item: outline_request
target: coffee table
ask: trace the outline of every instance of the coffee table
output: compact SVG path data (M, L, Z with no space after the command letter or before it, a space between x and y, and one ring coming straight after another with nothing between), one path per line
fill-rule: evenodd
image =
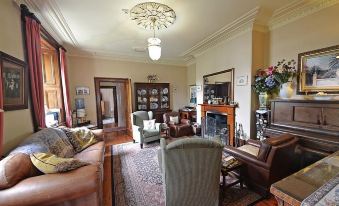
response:
M222 156L222 160L221 171L223 178L223 185L222 183L223 188L227 188L237 184L240 183L240 188L244 187L243 186L243 183L241 175L240 170L243 165L242 163L233 157L224 152L223 152ZM228 175L236 178L238 180L231 182L233 183L226 184L226 176Z

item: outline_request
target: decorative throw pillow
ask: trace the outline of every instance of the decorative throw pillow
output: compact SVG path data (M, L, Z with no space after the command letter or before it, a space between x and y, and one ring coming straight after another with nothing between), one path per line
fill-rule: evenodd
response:
M65 133L69 139L71 143L74 148L75 152L78 153L83 150L92 145L98 142L93 132L87 128L85 127L80 127L78 128L62 128L62 129Z
M8 156L2 160L0 162L0 190L3 189L9 188L13 186L22 180L29 177L37 175L39 173L32 164L29 155L28 155L21 153L17 153Z
M170 122L174 122L172 123L177 124L179 123L179 117L177 116L170 116L169 119L170 117Z
M90 163L80 161L80 160L72 158L65 158L57 157L56 155L48 153L35 153L30 155L30 158L35 167L42 172L46 174L62 172L64 172L76 169L89 164Z
M150 130L155 129L155 119L151 119L153 120L143 120L143 125L145 130Z

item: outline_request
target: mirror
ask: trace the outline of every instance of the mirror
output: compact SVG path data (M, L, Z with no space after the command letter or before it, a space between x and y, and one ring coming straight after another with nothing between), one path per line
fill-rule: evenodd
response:
M225 70L218 72L206 75L203 76L203 101L204 103L213 104L229 104L233 101L234 93L234 68L230 68L232 69Z

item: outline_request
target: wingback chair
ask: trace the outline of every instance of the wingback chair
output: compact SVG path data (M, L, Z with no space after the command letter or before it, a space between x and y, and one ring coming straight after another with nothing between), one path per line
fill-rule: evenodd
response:
M166 206L176 206L181 205L190 206L194 206L198 205L203 206L217 206L219 202L219 186L220 180L221 160L223 145L215 141L199 138L186 138L174 141L166 145L166 140L161 137L161 147L158 154L160 168L162 173L163 184Z
M153 141L160 139L161 135L160 136L161 127L161 123L155 123L155 129L150 129L148 130L144 129L143 120L148 120L152 119L153 114L152 111L146 112L148 111L137 111L131 114L132 129L133 137L133 141L136 142L140 143L140 147L143 148L143 143L145 143Z
M284 178L297 171L296 162L296 155L295 150L297 143L297 138L291 135L287 134L276 137L269 138L262 141L250 140L243 146L236 148L229 146L224 147L226 152L242 162L244 165L241 172L246 185L251 189L252 189L265 197L269 194L270 185Z
M170 135L171 137L175 137L190 136L194 134L192 125L190 124L190 120L181 118L179 112L169 112L163 114L163 120L165 124L167 124L170 129ZM170 121L170 116L175 117L177 116L179 120L179 123L175 124L175 123Z

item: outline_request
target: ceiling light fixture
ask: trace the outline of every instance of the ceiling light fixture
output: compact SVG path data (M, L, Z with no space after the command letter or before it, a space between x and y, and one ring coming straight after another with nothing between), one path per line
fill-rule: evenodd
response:
M159 30L166 28L174 23L175 19L176 19L176 15L173 9L166 5L154 2L146 2L144 3L140 3L133 7L130 11L130 15L132 20L136 21L137 24L145 29L153 30L153 37L148 38L148 49L150 58L154 61L160 59L161 55L161 44L160 46L161 40L155 37L155 29Z

